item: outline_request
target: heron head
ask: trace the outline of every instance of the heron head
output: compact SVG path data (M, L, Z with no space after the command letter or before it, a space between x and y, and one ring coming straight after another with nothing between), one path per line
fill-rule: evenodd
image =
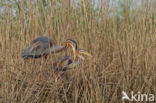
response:
M77 53L77 42L76 41L71 39L66 39L68 40L64 43L68 46L69 44L72 48L74 56L74 61L76 59Z
M78 57L84 60L84 57L80 54L86 55L90 57L92 57L92 55L90 53L83 49L80 49L78 52Z

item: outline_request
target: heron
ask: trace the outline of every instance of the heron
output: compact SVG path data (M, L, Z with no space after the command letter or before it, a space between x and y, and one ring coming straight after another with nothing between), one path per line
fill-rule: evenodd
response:
M75 54L75 50L73 40L69 39L67 39L64 45L65 46L57 46L53 43L52 39L49 38L45 36L41 36L39 37L38 37L32 41L29 47L23 52L22 52L21 56L25 59L32 58L42 58L42 61L46 59L48 55L48 54L53 53L57 53L64 50L69 46L71 46Z
M75 53L74 43L73 40L69 39L66 40L64 46L57 46L51 41L53 40L45 36L41 36L39 37L38 37L32 41L29 47L23 52L22 52L21 56L25 59L32 58L42 58L40 66L40 71L42 70L42 66L48 55L48 54L53 53L57 53L62 51L66 49L70 46L72 47L74 53ZM40 81L41 79L41 73L40 75ZM74 54L74 58L75 57L76 57L75 55L77 54Z
M65 71L70 69L73 68L79 64L79 60L85 60L84 56L82 55L88 55L86 56L92 57L92 55L84 49L79 49L77 48L77 44L75 40L73 40L71 41L75 44L71 46L73 46L74 56L63 56L63 58L57 62L53 64L54 69L57 71Z

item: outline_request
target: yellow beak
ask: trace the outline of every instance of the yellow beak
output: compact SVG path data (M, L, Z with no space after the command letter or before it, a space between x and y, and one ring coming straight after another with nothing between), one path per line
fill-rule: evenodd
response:
M88 56L91 57L92 57L92 55L86 51L82 51L79 53L83 53L83 54Z

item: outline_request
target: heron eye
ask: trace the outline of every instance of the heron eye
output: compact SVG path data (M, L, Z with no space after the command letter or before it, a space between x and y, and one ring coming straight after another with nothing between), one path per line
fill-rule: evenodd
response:
M73 62L70 58L68 61L68 65L72 63Z

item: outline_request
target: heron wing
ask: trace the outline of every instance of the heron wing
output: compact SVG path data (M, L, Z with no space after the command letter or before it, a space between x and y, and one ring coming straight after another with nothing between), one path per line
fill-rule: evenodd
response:
M78 61L74 61L74 60L73 56L64 56L61 61L57 62L53 64L54 68L54 69L60 71L58 70L64 71L69 70L73 68L78 65Z
M74 61L74 57L72 56L64 56L62 60L61 59L62 67L65 68L71 68L75 67L78 63L78 61Z
M47 41L37 41L30 46L31 47L30 50L30 54L36 55L37 56L45 55L48 53L46 52L48 48L50 48L49 42Z
M46 39L41 38L43 39L39 38L34 40L33 40L30 46L22 53L22 57L25 58L32 57L37 58L42 56L43 55L47 55L47 50L51 45L50 46L51 41L48 41L51 39L48 39L44 38Z
M62 59L55 63L54 64L54 68L57 69L55 68L62 69L68 65L69 64L68 61L71 57L72 56L64 56Z
M34 49L39 49L40 47L40 43L41 42L37 41L33 44L32 45L32 46L30 50L31 51L36 50Z

